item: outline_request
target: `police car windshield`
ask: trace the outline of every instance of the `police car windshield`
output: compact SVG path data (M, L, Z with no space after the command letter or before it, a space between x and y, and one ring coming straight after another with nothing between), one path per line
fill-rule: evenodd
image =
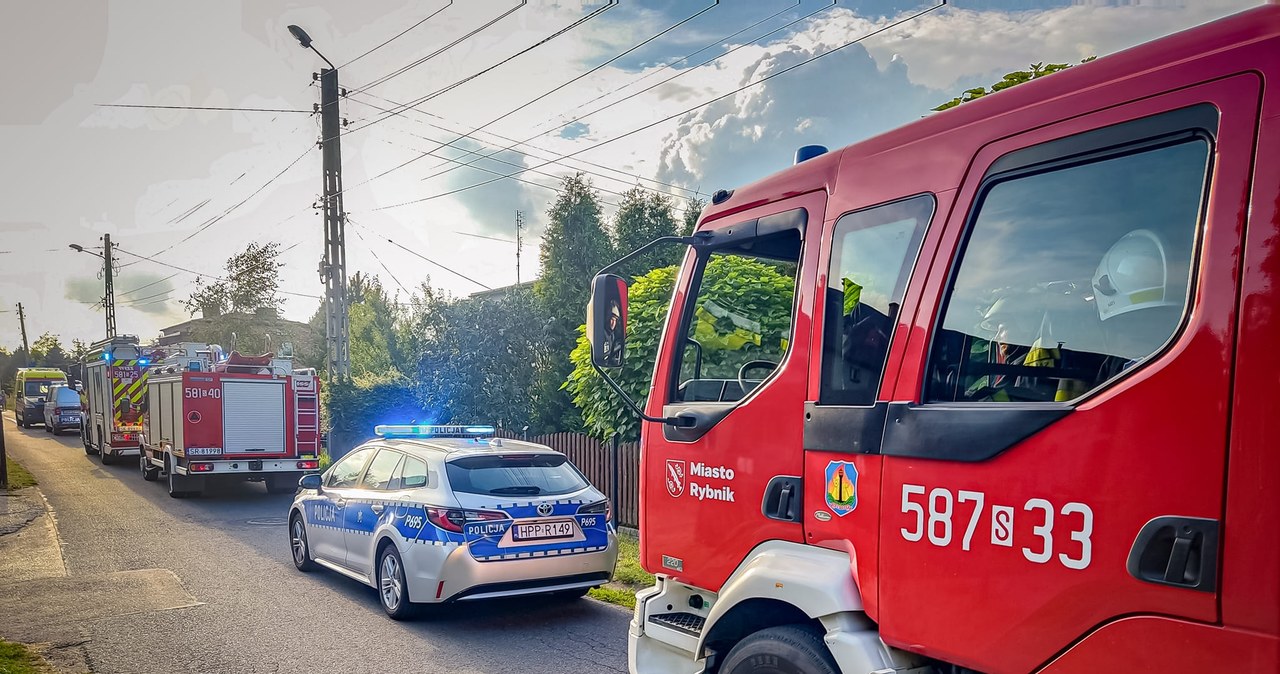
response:
M460 458L446 463L446 471L451 486L455 492L489 495L535 495L542 496L567 494L586 488L589 484L564 456L549 454L512 456L477 456Z

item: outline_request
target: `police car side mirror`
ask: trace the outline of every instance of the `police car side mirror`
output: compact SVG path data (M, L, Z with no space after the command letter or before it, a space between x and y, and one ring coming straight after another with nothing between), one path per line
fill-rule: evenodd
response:
M322 477L318 474L306 474L299 481L299 487L303 489L316 490L322 490Z
M625 280L617 274L598 274L592 281L591 296L587 310L586 328L588 341L591 347L592 364L598 367L620 367L623 363L627 320L628 288Z

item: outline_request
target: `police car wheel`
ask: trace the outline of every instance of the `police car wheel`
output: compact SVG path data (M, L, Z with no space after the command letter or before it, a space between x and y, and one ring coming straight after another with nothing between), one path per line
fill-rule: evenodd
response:
M384 610L392 619L401 620L413 617L415 606L409 601L401 557L394 545L387 545L379 556L376 576L379 599Z
M566 590L553 593L555 597L567 601L571 601L580 599L586 596L591 588L578 588L580 589Z
M767 629L751 634L738 643L729 653L719 671L723 674L838 674L839 670L816 628L803 625L788 625Z
M318 567L311 559L305 525L300 515L294 514L290 522L290 545L294 564L297 569L304 572L309 572Z

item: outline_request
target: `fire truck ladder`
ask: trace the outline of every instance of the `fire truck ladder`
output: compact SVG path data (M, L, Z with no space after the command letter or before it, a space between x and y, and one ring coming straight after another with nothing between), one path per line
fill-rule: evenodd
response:
M300 454L304 455L319 456L319 422L318 397L314 390L310 392L296 392L295 417L295 428L297 447ZM305 440L301 439L304 434L310 439Z

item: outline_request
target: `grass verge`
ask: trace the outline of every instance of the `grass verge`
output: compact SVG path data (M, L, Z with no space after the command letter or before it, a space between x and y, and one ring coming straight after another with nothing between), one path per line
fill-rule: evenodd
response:
M25 468L10 458L7 458L6 463L7 468L8 486L11 490L34 486L38 483L35 479ZM5 674L5 670L0 669L0 674Z
M619 534L619 555L613 581L599 588L592 589L588 595L596 599L628 608L635 608L635 593L639 590L654 584L654 576L644 571L639 562L638 540L624 534Z
M50 671L45 664L43 659L28 647L22 644L0 640L0 674L43 674Z

